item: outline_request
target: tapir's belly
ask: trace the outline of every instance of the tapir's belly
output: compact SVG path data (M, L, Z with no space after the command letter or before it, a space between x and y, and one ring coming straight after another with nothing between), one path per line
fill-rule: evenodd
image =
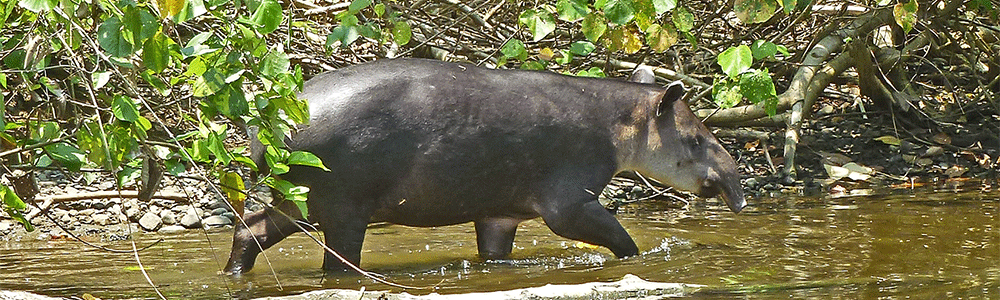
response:
M387 222L401 225L423 227L452 225L470 222L490 217L500 217L524 220L539 217L534 208L536 198L525 193L527 186L501 186L493 182L480 181L473 178L454 178L445 182L435 182L433 176L423 176L416 180L405 180L391 192L385 194L379 202L379 206L372 218L372 222ZM501 193L503 189L510 193Z

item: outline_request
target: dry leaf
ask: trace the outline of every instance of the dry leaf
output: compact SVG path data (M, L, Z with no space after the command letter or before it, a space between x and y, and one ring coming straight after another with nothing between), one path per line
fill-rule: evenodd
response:
M753 141L747 142L744 146L745 149L749 151L754 151L759 144L760 142L760 140L755 140Z
M951 143L951 137L948 135L942 132L935 135L932 139L935 142L939 144L946 145L950 145Z
M887 136L882 136L874 139L881 142L882 142L888 145L900 146L901 142L902 141L898 138L893 136L885 135Z
M837 166L841 166L845 164L853 161L852 159L844 155L840 154L821 151L817 151L817 154L819 154L824 162L833 165Z

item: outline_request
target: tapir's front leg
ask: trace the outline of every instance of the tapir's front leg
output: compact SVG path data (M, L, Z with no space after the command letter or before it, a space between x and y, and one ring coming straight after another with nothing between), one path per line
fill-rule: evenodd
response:
M603 188L604 181L599 177L586 178L563 176L555 179L546 187L548 191L541 201L538 212L542 217L548 227L555 233L563 237L605 247L609 249L619 258L638 255L638 248L627 232L608 210L601 206L594 191L598 194Z
M225 269L225 273L236 275L247 272L253 268L257 255L264 250L272 246L291 234L298 231L298 228L289 217L299 220L303 219L301 212L292 201L282 201L277 206L248 214L243 217L246 226L241 222L237 221L230 258Z

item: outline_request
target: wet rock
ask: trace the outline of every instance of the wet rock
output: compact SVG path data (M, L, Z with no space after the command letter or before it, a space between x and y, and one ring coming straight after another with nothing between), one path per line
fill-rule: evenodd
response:
M225 217L233 221L237 220L236 219L236 217L235 213L226 211L228 212L226 212L220 215L221 216Z
M750 189L755 189L758 185L759 183L757 179L752 177L750 178L748 178L744 183L745 186Z
M95 209L89 208L88 209L84 209L79 211L79 214L83 216L88 216L93 215L96 211Z
M164 210L159 213L160 218L161 216L161 221L166 225L173 225L177 223L177 217L172 211L168 210Z
M228 218L223 216L211 216L204 219L203 224L207 227L211 228L224 226L226 225L230 225L234 222Z
M160 217L156 213L148 212L142 216L139 221L139 226L148 231L155 231L159 229L163 225Z
M103 213L97 213L91 216L94 224L103 226L108 225L111 223L111 216Z
M134 206L127 209L126 210L126 216L131 220L138 221L140 217L141 210L138 206Z
M161 228L158 232L163 233L175 233L184 231L188 228L178 225L168 225L170 226L165 226Z
M220 208L222 207L213 209L211 214L216 216L221 215L227 212L228 210L225 208Z
M201 219L199 217L196 213L186 213L180 220L180 225L186 228L200 228L202 225Z

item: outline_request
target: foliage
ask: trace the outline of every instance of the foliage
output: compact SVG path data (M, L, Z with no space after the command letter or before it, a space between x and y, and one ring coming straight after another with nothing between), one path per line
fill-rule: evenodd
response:
M4 87L3 143L23 150L4 157L4 167L38 168L53 167L71 171L95 167L112 173L121 187L136 184L145 165L164 164L168 173L176 175L208 167L208 175L223 177L223 186L243 189L242 179L226 170L234 162L258 169L240 148L227 147L225 140L240 132L240 123L261 128L257 137L268 149L264 158L271 170L286 171L289 164L323 167L317 156L283 150L283 142L295 125L309 122L306 100L294 98L302 83L302 68L292 67L282 44L267 44L266 37L277 31L308 30L307 25L286 22L280 5L273 0L239 2L190 0L130 1L97 1L94 6L85 1L13 0L0 3L0 24L4 33L0 43L5 69L0 75L0 82ZM2 186L4 211L31 227L20 215L26 207L8 186ZM264 175L259 183L268 184L297 200L303 200L304 189ZM198 21L214 24L204 31L191 32L186 24ZM172 103L194 102L190 110L169 111ZM409 38L398 23L392 36L399 42ZM241 202L243 194L226 188L228 199ZM358 4L358 10L369 6Z
M718 56L717 63L723 69L723 74L717 77L713 87L713 97L718 105L723 108L733 107L741 102L744 97L752 104L762 103L769 116L775 115L778 101L774 83L767 68L759 69L752 69L753 60L774 59L776 54L780 52L787 58L790 54L784 46L761 40L757 40L751 46L743 45L731 47Z

